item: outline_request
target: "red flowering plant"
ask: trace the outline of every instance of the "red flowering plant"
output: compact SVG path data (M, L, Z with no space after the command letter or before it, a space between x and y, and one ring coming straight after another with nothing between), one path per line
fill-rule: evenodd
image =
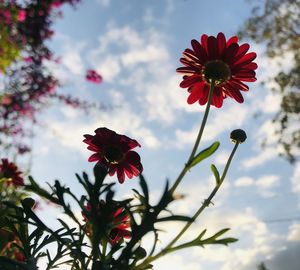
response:
M21 241L14 232L10 231L6 226L6 217L15 212L11 208L7 207L7 205L3 203L4 201L11 204L16 205L20 204L21 200L28 195L24 192L23 187L24 183L23 174L14 163L9 161L6 159L1 159L0 168L0 256L1 256L15 260L19 262L24 262L25 257L18 247L21 245Z
M48 47L47 42L54 34L52 27L54 20L62 15L60 8L63 4L68 4L73 5L78 4L81 0L49 0L43 1L29 0L21 4L16 1L0 1L0 75L3 79L3 87L0 88L0 118L3 119L0 123L0 151L3 149L10 149L11 156L28 153L31 150L28 141L33 135L28 123L32 124L36 123L40 111L46 107L50 102L58 101L77 109L81 109L87 112L94 108L97 109L106 109L103 105L96 104L85 101L69 95L56 93L61 84L58 80L47 67L45 63L50 61L58 63L53 53ZM94 81L99 83L103 80L99 74L94 74Z
M236 36L227 41L221 32L217 37L203 35L200 42L192 40L192 49L186 49L180 61L185 65L176 70L184 75L180 86L189 90L188 103L198 102L206 107L195 144L183 168L171 185L167 182L157 203L150 203L150 194L147 182L142 174L143 168L140 156L135 150L142 146L135 140L104 127L97 128L94 135L85 133L83 141L92 155L88 158L88 162L96 162L93 180L85 173L75 176L84 189L84 194L78 197L71 189L56 180L50 191L42 187L30 176L25 186L26 190L34 193L61 207L62 211L74 222L72 223L57 219L61 225L58 229L52 229L32 211L34 200L30 198L22 199L22 208L8 202L3 202L15 214L6 216L6 228L15 233L20 241L18 247L25 260L21 262L0 256L0 269L37 269L39 257L46 257L48 263L47 270L63 265L70 265L69 269L84 270L108 269L113 270L140 270L153 269L152 262L167 254L186 248L216 244L228 245L238 239L223 236L229 229L225 228L208 237L205 229L191 240L178 244L178 241L198 217L211 203L224 181L238 146L246 140L246 134L242 129L233 130L230 136L234 146L221 173L213 163L211 169L215 179L214 188L191 218L169 211L169 205L182 198L177 190L187 172L216 152L220 144L218 140L203 150L198 150L211 105L221 109L224 98L231 97L240 103L244 100L239 92L249 89L243 82L254 82L256 65L253 61L256 53L247 53L249 44L238 45ZM161 234L160 223L180 221L185 225L176 234L174 238L161 249L156 248ZM126 185L129 179L139 177L139 189L133 189L134 195L124 200L116 200L115 187L120 184ZM143 237L154 234L152 246L144 246ZM57 250L50 253L46 246L55 243ZM109 182L105 180L115 175L119 181ZM80 210L80 215L75 214L74 205ZM30 225L30 230L25 229Z

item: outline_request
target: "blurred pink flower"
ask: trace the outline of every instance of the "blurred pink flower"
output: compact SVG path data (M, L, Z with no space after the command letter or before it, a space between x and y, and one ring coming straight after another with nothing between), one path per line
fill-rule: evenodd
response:
M103 80L101 75L99 74L94 70L88 70L86 76L86 80L87 80L94 83L99 84L103 81L101 80Z
M18 17L18 21L21 22L25 21L26 17L26 11L24 10L19 10Z

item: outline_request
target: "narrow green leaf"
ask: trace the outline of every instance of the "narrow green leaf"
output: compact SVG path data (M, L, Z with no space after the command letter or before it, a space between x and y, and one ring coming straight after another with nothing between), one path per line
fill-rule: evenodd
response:
M188 164L188 167L191 168L210 156L217 150L220 144L220 142L216 141L209 147L203 150L194 157L192 161Z
M219 239L221 240L216 240L211 244L222 244L227 246L228 244L233 243L238 241L238 239L229 237L230 238Z
M221 182L220 175L218 171L218 170L214 164L211 164L211 170L213 173L215 177L216 183L218 186Z
M140 179L140 185L142 189L144 196L145 199L147 204L149 204L149 193L147 184L145 179L141 173L139 177Z
M178 215L174 215L172 216L160 218L156 221L158 222L171 221L181 221L188 222L193 221L193 219L189 217L185 216Z
M200 234L197 239L200 239L200 241L205 234L207 230L208 229L204 229Z
M212 238L216 239L217 238L224 234L228 231L230 230L230 228L226 228L224 229L223 229L218 232L211 237Z

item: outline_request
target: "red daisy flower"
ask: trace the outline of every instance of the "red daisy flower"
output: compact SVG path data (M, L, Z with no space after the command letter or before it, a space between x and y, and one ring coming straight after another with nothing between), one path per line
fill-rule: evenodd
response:
M5 159L1 159L2 163L1 165L0 163L0 178L5 178L9 180L8 183L8 184L12 184L11 183L16 186L20 186L24 185L24 181L22 177L20 175L23 173L19 171L18 170L17 166L13 163L7 161L9 160Z
M97 210L98 219L102 221L105 219L106 225L108 229L108 240L111 245L113 245L117 244L120 240L124 239L128 239L131 238L131 233L129 229L130 229L130 220L129 215L126 214L124 208L118 208L107 218L102 217L102 212L105 212L103 207L106 207L106 204L102 199ZM85 228L87 232L87 233L90 237L92 234L92 229L90 221L87 216L83 213L82 213L84 220L86 223ZM91 205L88 203L85 207L86 211L89 212L91 211Z
M201 106L208 102L208 97L211 83L214 82L215 85L212 99L212 104L218 108L222 106L224 98L231 97L241 104L244 100L240 91L248 91L249 87L242 82L256 82L255 71L258 65L252 61L257 57L255 52L247 53L250 46L246 43L239 45L237 36L233 36L227 42L223 33L219 33L216 37L212 36L202 35L200 43L196 40L191 40L192 49L187 48L183 53L183 58L179 59L184 66L177 69L177 72L184 74L180 87L184 88L188 88L189 95L187 102L193 105L197 100Z
M87 80L94 83L99 84L102 82L102 76L99 74L94 70L88 70L86 76L86 80Z
M134 148L141 145L137 141L130 138L124 135L120 135L113 131L106 128L99 128L95 130L96 135L84 135L85 139L82 141L88 145L87 149L97 153L95 153L89 157L88 161L91 162L97 161L97 164L105 166L108 170L109 175L112 176L117 172L118 182L123 183L125 179L125 175L130 179L138 175L143 171L143 167L140 161L140 156L134 151L130 151Z

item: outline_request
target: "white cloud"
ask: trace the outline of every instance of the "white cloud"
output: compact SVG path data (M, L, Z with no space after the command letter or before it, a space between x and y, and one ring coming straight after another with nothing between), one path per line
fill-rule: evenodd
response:
M153 61L164 61L167 59L168 53L166 52L166 48L163 47L158 49L154 44L150 44L145 47L141 48L137 50L133 50L123 54L121 59L124 66L128 66L126 65L132 66L141 63L149 63Z
M255 184L254 180L250 177L241 177L237 179L234 184L237 187L246 187L253 186Z
M199 263L187 261L186 257L179 255L169 255L167 256L166 256L156 262L153 263L154 267L154 269L161 269L161 270L165 269L180 270L184 269L185 270L200 270L205 269L201 267Z
M267 189L268 189L279 183L279 176L275 175L266 175L261 177L256 181L256 185L258 188Z
M231 152L222 150L221 152L217 152L217 154L216 154L214 163L217 165L225 165L230 155L230 153Z
M77 150L86 156L87 152L84 145L80 143L83 139L83 134L93 134L95 129L104 126L121 134L125 134L137 140L143 147L154 148L158 147L160 144L159 140L155 137L152 131L144 126L143 120L139 115L132 111L130 106L124 101L121 107L112 111L104 111L92 114L90 117L88 122L82 122L78 121L74 124L74 116L69 114L67 111L63 110L68 118L63 121L53 121L48 124L47 127L51 132L48 134L53 134L52 138L58 141L66 147ZM109 91L113 97L112 100L116 102L125 98L123 96L120 92ZM68 125L68 129L64 128ZM122 117L118 116L122 115Z
M239 104L232 104L229 106L224 108L222 112L219 110L214 110L209 117L203 134L202 141L205 142L209 140L214 140L224 132L228 130L228 134L232 130L237 127L242 126L248 115L248 111L249 109L246 105L242 106ZM194 142L199 130L199 125L192 127L192 130L185 131L185 130L178 129L175 131L176 137L176 141L175 145L180 148L185 147L185 145L194 143Z
M265 175L263 176L262 176L256 180L248 176L241 177L237 179L234 183L234 186L239 188L250 187L252 186L257 188L257 191L261 196L266 197L272 197L276 195L275 191L271 190L272 189L273 189L278 185L280 180L279 176L275 175Z
M111 56L109 56L105 57L105 55L101 61L95 61L94 67L95 65L95 70L103 77L105 82L113 82L113 81L121 71L121 65L120 61L117 57Z
M98 3L103 7L108 7L109 6L111 1L109 0L97 0Z
M116 83L120 83L122 87L130 88L137 92L136 99L141 104L140 113L148 121L154 121L167 123L171 123L175 121L177 116L180 111L201 111L200 106L187 106L186 101L186 91L179 88L180 76L176 75L175 68L170 63L170 56L165 35L151 28L147 29L142 33L137 32L134 28L127 26L120 27L110 26L105 34L99 38L99 45L97 49L90 51L89 60L95 67L103 76L105 81L112 82L118 76ZM113 47L113 52L109 54L106 51Z
M245 168L249 169L254 167L261 166L268 161L269 161L275 158L278 154L278 152L276 148L273 148L269 147L267 148L261 149L260 152L253 156L254 157L247 158L241 161L242 166Z
M300 162L297 162L294 167L294 171L293 175L291 179L292 185L292 191L296 193L300 194Z
M300 195L300 167L300 162L297 162L294 167L294 172L291 178L292 186L292 191L297 194ZM298 206L300 207L300 196L299 197L299 202Z
M288 241L299 242L300 240L300 223L296 223L294 224L293 224L289 226L289 230L287 238Z

